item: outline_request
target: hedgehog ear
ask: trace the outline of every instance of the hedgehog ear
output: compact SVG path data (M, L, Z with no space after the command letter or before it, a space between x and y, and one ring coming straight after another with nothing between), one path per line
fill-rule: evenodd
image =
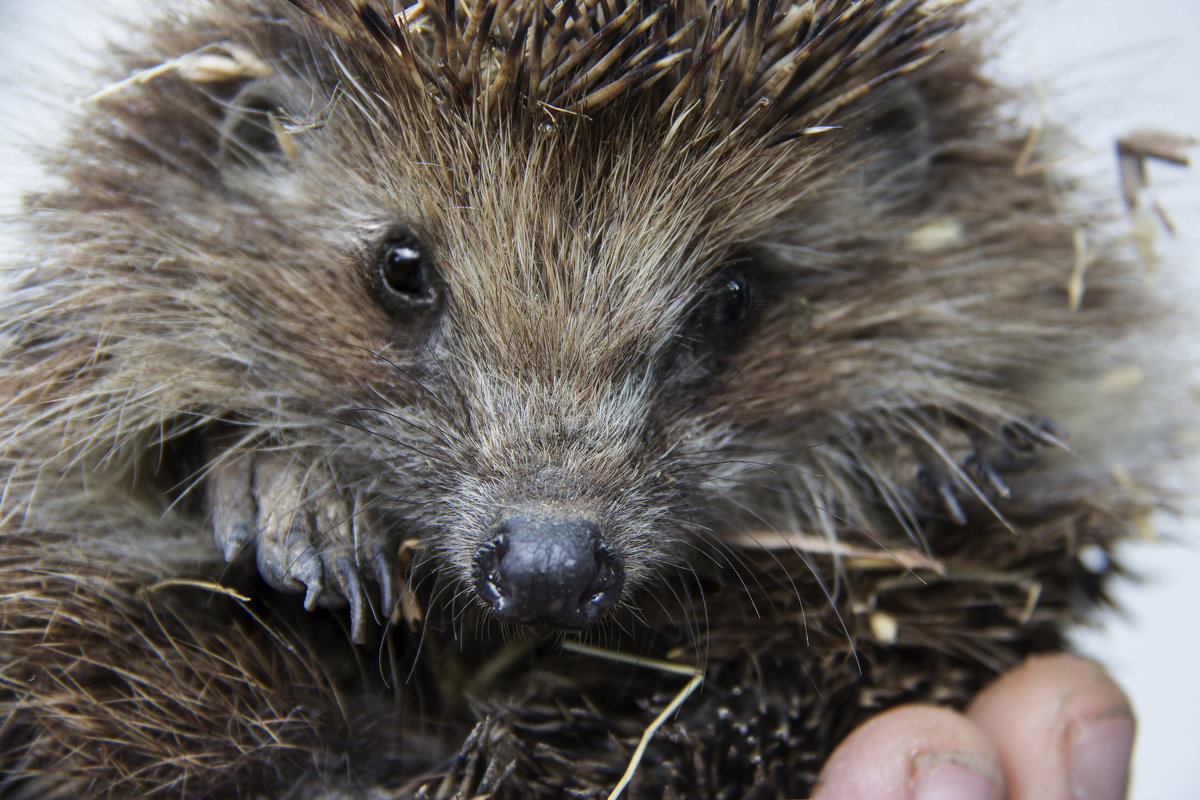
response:
M881 199L902 200L923 185L930 171L935 144L931 129L928 106L916 87L906 80L897 79L871 93L861 115L856 137L856 147L861 155L856 170L864 186L873 188L872 194Z
M281 92L269 80L256 80L242 87L229 103L227 114L221 126L217 163L223 168L232 165L261 167L271 162L294 158L295 147L282 122L289 115Z

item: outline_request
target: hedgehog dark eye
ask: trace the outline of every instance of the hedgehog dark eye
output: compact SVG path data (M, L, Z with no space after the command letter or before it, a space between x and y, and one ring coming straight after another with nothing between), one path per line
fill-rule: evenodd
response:
M414 239L407 237L386 242L379 253L377 267L380 294L385 303L392 309L428 309L434 306L438 298L438 289L432 265L428 254L421 244Z
M678 344L658 365L658 369L685 383L707 380L713 373L727 366L726 359L738 350L757 317L761 304L758 282L750 275L763 278L763 272L752 258L739 256L735 262L717 274L706 284L691 313L681 326Z
M700 334L707 337L728 335L746 328L752 320L756 307L756 296L753 284L745 273L737 268L728 268L717 277L704 300L700 315Z

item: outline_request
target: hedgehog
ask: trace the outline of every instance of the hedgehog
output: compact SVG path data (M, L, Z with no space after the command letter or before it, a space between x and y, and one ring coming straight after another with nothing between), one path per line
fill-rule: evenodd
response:
M1021 167L1041 147L1006 111L1013 96L983 75L983 47L962 2L713 0L420 0L404 8L375 0L230 0L167 16L132 34L45 163L53 179L26 201L25 242L0 312L0 462L4 471L0 585L0 788L13 796L606 797L620 781L624 797L803 797L835 744L869 715L917 699L960 708L988 680L1030 654L1063 649L1065 630L1105 602L1114 544L1133 533L1156 498L1114 468L1134 425L1077 425L1109 343L1142 326L1151 310L1134 263L1068 177Z

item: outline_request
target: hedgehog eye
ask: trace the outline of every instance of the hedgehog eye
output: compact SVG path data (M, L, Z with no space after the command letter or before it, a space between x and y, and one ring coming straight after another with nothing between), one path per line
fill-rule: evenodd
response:
M689 317L681 326L679 343L656 367L685 383L707 380L714 372L724 368L726 359L737 349L758 315L760 309L759 292L750 271L754 264L749 257L739 257L736 262L717 274L706 287Z
M757 305L755 289L748 276L740 269L734 267L725 270L716 278L703 301L699 323L699 332L706 337L728 335L746 328L752 320Z
M748 322L754 309L754 290L747 277L739 272L733 271L720 277L717 285L712 292L709 301L712 307L712 320L716 325L727 328L741 328Z
M406 237L385 242L376 261L380 292L385 303L394 310L427 309L435 305L439 293L429 256L421 244L414 239Z

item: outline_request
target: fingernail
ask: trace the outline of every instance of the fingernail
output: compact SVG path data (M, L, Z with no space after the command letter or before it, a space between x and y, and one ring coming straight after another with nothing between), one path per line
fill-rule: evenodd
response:
M1087 720L1073 722L1068 729L1068 774L1074 800L1123 800L1127 795L1130 761L1136 726L1127 709L1123 707L1112 712L1104 712Z
M913 770L911 800L1002 800L1003 787L997 767L992 760L972 752L937 752L918 755L913 761Z

